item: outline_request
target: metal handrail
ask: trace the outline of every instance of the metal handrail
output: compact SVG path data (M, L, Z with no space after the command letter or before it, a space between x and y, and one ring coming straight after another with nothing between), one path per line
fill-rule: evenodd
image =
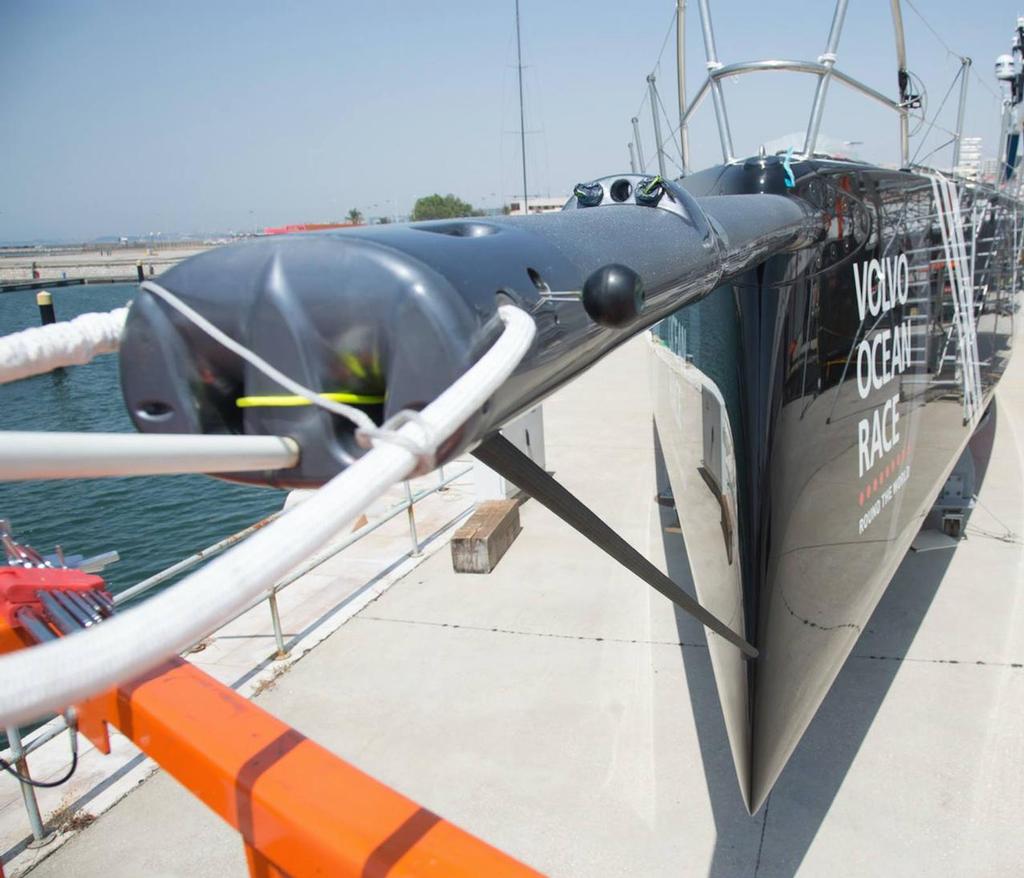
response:
M701 85L682 118L682 123L686 124L707 95L713 81L717 81L728 77L763 72L792 72L823 76L828 72L828 68L819 62L784 59L767 59L765 60L738 62L722 66L710 71L707 78ZM901 104L836 68L832 68L831 77L854 90L881 103L898 114L904 112Z
M189 569L204 560L210 558L242 540L251 534L265 526L280 516L282 512L275 512L252 525L212 545L197 552L127 589L113 596L115 607L148 592L158 585Z
M277 583L263 596L221 623L222 627L265 601L269 604L277 649L276 659L287 655L276 598L283 589L353 544L403 513L408 514L411 544L410 557L420 557L422 553L415 522L414 505L427 496L443 490L451 483L472 472L473 466L469 465L446 477L443 465L438 471L439 478L436 485L413 492L409 483L405 483L406 498L390 508L380 517L353 531L339 542L316 554ZM277 512L212 545L193 554L115 596L114 604L121 604L145 594L177 575L222 552L268 524L283 513ZM65 716L61 715L44 724L29 742L9 740L4 752L10 752L12 762L16 751L20 761L67 729ZM35 843L44 844L55 836L46 834L41 822L33 788L29 785L19 781Z
M899 114L901 167L909 165L909 131L908 118L910 103L903 84L907 75L900 0L891 0L901 87L900 101L895 101L847 74L837 71L835 67L838 47L849 0L836 0L832 22L825 51L816 62L771 60L724 65L718 57L710 11L710 0L698 0L708 74L695 98L680 116L680 129L685 131L689 120L708 92L712 94L723 158L726 164L736 161L721 79L727 76L774 70L812 74L818 79L804 142L802 156L813 156L829 86L832 79L836 79L850 88L887 106Z

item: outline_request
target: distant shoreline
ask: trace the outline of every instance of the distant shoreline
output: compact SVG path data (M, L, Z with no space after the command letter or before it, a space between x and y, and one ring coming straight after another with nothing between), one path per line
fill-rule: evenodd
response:
M181 245L162 245L153 248L113 246L109 249L101 247L48 254L27 254L20 247L17 255L5 256L0 250L0 284L43 282L74 281L80 280L96 282L133 282L137 280L137 266L141 262L145 276L155 276L184 259L217 246L188 242ZM38 272L38 278L34 277L33 271Z

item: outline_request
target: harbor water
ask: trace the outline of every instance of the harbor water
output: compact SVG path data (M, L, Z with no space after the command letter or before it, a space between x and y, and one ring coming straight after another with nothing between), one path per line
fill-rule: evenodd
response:
M198 475L0 483L0 517L10 518L15 537L46 555L59 543L67 554L91 555L117 549L122 560L103 571L109 586L115 593L281 508L285 495L281 491L237 485ZM88 364L0 386L0 407L4 430L134 432L120 394L117 355L105 355ZM134 283L54 289L53 298L58 320L66 320L87 312L107 311L130 302L136 291ZM0 332L6 334L39 324L34 291L0 294Z

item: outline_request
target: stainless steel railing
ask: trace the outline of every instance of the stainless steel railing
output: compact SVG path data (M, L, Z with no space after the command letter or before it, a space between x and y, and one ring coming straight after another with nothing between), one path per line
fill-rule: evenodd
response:
M824 63L796 60L770 59L734 63L720 66L709 71L707 79L703 82L681 119L681 125L687 125L715 84L725 78L764 72L794 72L823 77L827 75L857 92L878 102L897 113L902 113L903 109L898 101L892 99L834 67L830 70ZM720 127L720 133L726 162L735 160L732 147L731 133Z
M472 472L472 464L446 475L444 466L438 468L438 481L431 486L413 492L410 482L405 482L405 499L389 508L382 516L371 521L314 555L273 586L266 595L220 624L225 626L264 601L268 604L276 645L275 659L284 659L288 653L276 597L282 590L358 541L404 513L407 517L410 542L409 557L422 557L422 544L418 535L415 516L415 504L431 495L446 489L448 485ZM212 545L193 554L114 596L115 606L121 606L150 592L174 577L219 554L268 524L283 513L277 512ZM5 753L6 761L16 764L22 776L29 777L27 756L68 729L67 722L63 714L40 727L29 741L23 742L19 728L6 728L8 743ZM18 779L32 836L31 847L44 846L56 838L56 833L47 831L41 815L33 786Z
M698 0L708 75L695 96L681 115L679 128L685 131L691 118L709 92L712 96L724 162L729 163L736 159L722 84L723 78L745 74L772 71L784 71L815 75L818 80L803 149L805 156L813 155L829 83L833 79L860 93L881 103L898 114L900 126L900 144L901 168L909 164L909 129L908 122L909 104L892 99L836 68L836 55L849 0L837 0L826 48L817 62L790 60L768 60L723 64L718 56L710 10L710 0ZM891 0L899 72L905 73L905 48L899 0ZM689 170L685 165L688 157L684 157L684 172ZM958 129L956 141L961 137Z

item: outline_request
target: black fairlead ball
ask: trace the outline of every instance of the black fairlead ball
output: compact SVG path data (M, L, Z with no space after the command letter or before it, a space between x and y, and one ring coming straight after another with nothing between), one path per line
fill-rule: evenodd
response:
M641 277L626 265L612 263L597 269L585 281L582 291L582 303L587 314L594 322L604 326L619 328L627 325L642 312L645 302L645 293Z

